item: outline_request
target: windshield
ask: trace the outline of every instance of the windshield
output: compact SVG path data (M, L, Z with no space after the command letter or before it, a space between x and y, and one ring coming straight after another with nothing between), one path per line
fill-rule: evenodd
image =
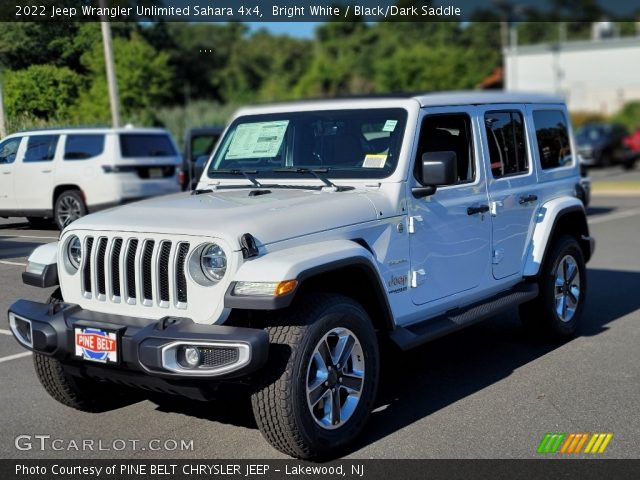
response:
M590 141L594 142L597 141L605 135L606 131L604 127L598 126L584 126L586 127L579 128L576 133L576 138L580 141L588 142Z
M325 176L335 178L385 178L395 171L408 113L402 109L363 109L357 110L313 111L240 117L232 123L209 167L210 177L217 170L250 170L254 176L271 177L292 177L295 169L315 170L320 169L326 172ZM226 176L222 173L215 175L217 179Z
M191 161L194 162L200 157L204 155L209 156L214 148L216 143L221 135L217 134L204 134L191 137Z

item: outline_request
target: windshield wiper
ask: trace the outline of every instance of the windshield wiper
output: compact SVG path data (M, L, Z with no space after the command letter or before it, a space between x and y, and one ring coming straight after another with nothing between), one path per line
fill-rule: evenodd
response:
M259 172L256 170L252 170L230 169L213 169L208 171L209 175L216 174L222 174L239 175L243 176L248 180L256 187L260 188L263 185L252 176Z
M320 174L329 173L329 168L313 169L294 167L289 167L287 168L280 168L272 170L275 173L287 173L308 174L312 175L316 178L323 182L326 186L331 188L336 191L342 190L341 187L337 186L326 177Z

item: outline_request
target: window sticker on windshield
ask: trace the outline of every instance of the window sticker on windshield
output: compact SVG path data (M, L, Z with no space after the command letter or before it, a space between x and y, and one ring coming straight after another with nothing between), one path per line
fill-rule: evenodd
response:
M387 158L387 154L367 154L364 159L363 166L365 168L384 168Z
M398 122L397 120L387 120L384 125L382 131L387 132L393 132Z
M280 149L289 121L283 120L281 121L262 122L243 124L239 125L236 129L235 133L225 157L225 159L267 158L274 158Z

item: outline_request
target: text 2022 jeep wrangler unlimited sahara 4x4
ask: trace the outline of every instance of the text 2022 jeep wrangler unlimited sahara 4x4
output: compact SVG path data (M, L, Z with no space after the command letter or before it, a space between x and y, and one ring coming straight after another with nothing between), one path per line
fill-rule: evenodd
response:
M525 325L563 339L572 335L578 326L586 295L585 263L594 251L583 206L577 195L581 177L566 107L559 98L536 95L473 92L428 95L406 98L336 100L275 105L242 110L229 125L194 192L154 199L97 213L76 221L62 232L59 242L38 247L31 256L23 280L30 285L60 286L47 305L20 299L9 308L9 324L18 342L34 352L35 369L45 389L58 401L81 410L98 410L115 395L119 384L207 399L224 382L242 382L250 385L254 413L261 432L276 449L301 459L335 454L358 434L372 409L379 376L378 336L386 336L406 350L518 305Z

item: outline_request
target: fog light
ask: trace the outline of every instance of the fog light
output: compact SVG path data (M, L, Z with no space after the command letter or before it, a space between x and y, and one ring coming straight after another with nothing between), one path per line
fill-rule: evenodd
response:
M33 348L32 331L32 326L30 321L17 317L11 312L9 314L9 320L10 326L15 336L20 343L29 348Z
M198 347L192 346L182 346L179 351L178 361L183 367L188 368L197 368L201 363L201 355Z

